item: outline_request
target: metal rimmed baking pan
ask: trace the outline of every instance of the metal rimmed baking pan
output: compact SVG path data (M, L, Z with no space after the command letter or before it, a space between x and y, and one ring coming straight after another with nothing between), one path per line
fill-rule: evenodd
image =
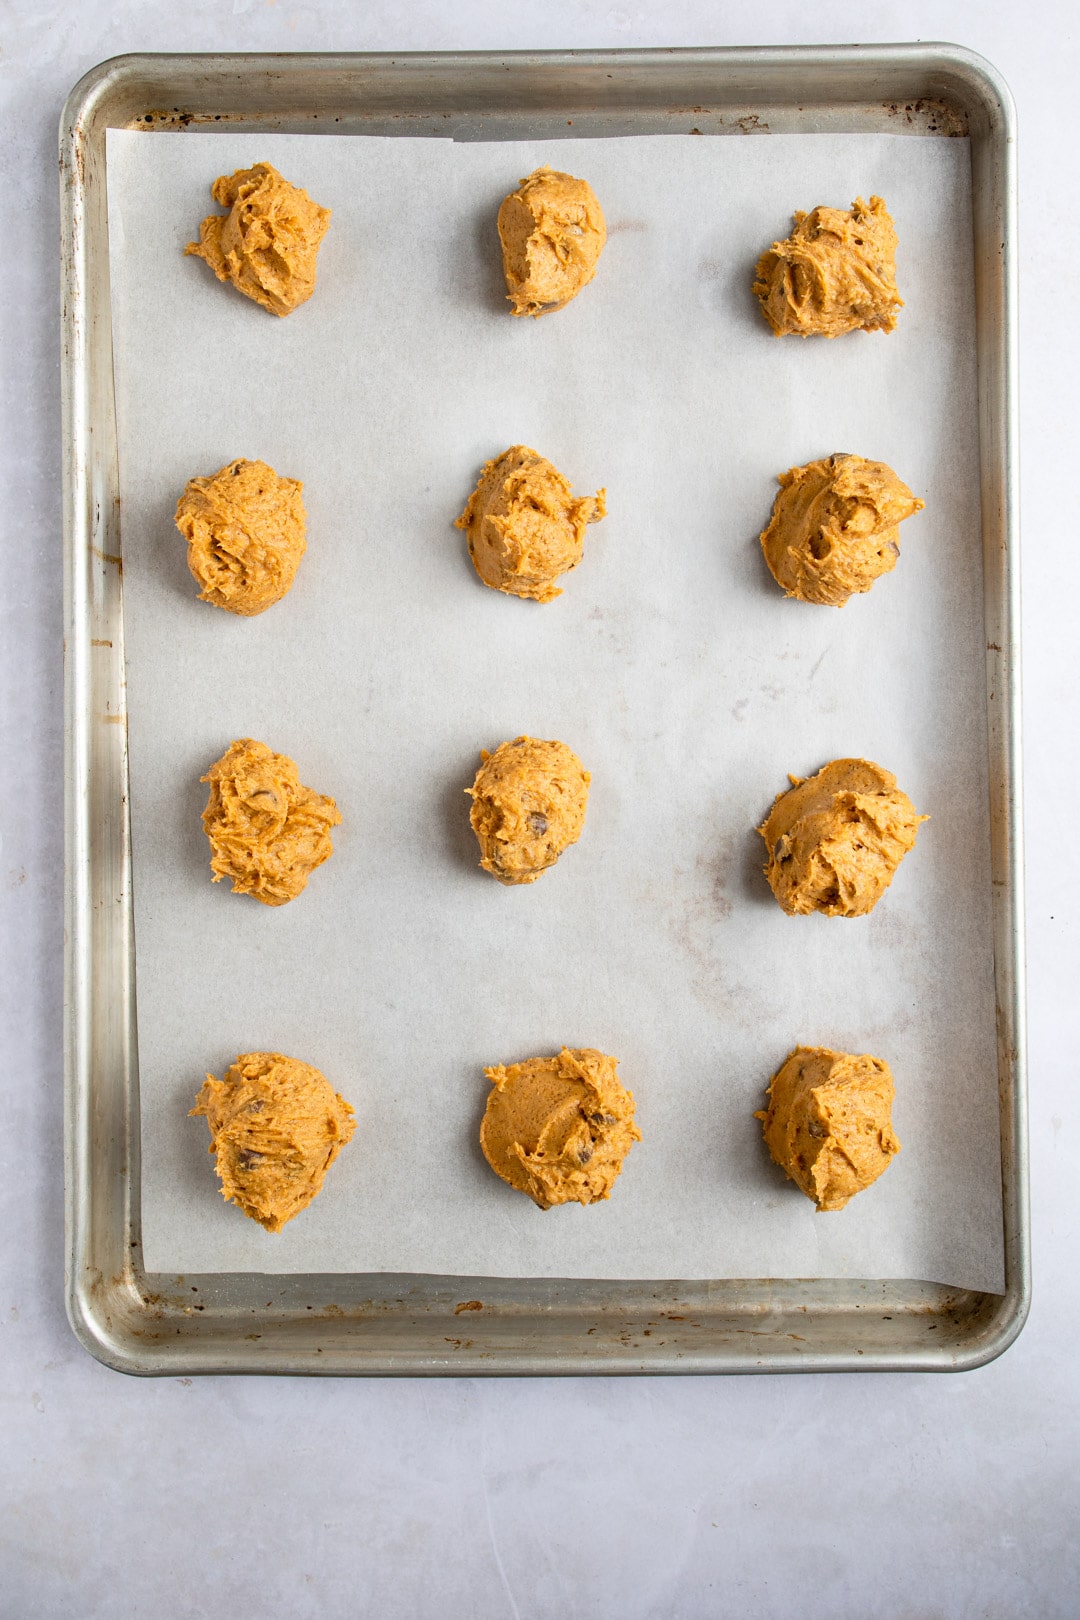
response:
M94 70L73 92L62 122L68 789L67 1099L68 1307L78 1336L102 1361L129 1372L536 1373L970 1368L1001 1352L1021 1328L1029 1300L1024 1102L1016 543L1014 137L1010 96L992 68L956 46L385 56L127 56ZM560 135L571 118L575 135L783 132L906 132L916 138L970 137L973 182L992 870L1006 1292L988 1295L916 1281L778 1279L615 1282L371 1274L178 1276L148 1273L141 1263L138 1054L127 786L121 520L113 388L105 165L105 130L210 128L519 139Z

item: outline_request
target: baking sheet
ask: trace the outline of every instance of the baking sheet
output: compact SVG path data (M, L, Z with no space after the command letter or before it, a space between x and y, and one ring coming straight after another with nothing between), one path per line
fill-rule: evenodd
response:
M397 1271L600 1277L908 1276L997 1292L1002 1285L999 1139L994 1042L968 143L883 137L653 138L485 146L436 141L109 133L108 166L121 477L137 951L144 1255L150 1270ZM644 1133L609 1204L541 1213L490 1175L475 1142L489 1064L556 1049L562 1042L616 1052ZM314 1207L271 1238L219 1200L202 1122L185 1118L203 1074L258 1046L314 1061L357 1107L358 1130ZM858 922L785 918L762 881L756 825L786 778L849 752L880 760L932 819L877 912ZM757 545L781 469L836 449L887 459L928 504L905 528L899 569L840 613L784 601L764 570ZM798 1040L877 1052L894 1066L901 1154L884 1178L840 1216L817 1216L767 1159L752 1115L771 1071ZM771 339L748 291L757 252L788 227L791 208L882 192L900 227L899 280L908 304L895 335L806 344ZM198 777L237 735L255 735L297 759L304 780L339 799L336 853L299 901L275 913L209 884ZM254 455L305 481L310 548L291 596L258 620L238 621L197 602L170 515L187 476ZM533 443L585 491L606 484L610 511L559 602L541 609L484 590L451 526L484 459L513 442ZM182 258L218 174L266 157L335 212L312 303L278 323ZM534 887L506 891L477 870L465 796L480 750L522 731L565 739L595 776L584 839ZM500 197L543 160L588 176L603 202L611 231L597 280L569 310L532 324L505 314L493 222Z

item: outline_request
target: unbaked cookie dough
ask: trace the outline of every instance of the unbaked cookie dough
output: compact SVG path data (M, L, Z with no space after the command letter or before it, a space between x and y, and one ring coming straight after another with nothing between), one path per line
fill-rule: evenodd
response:
M895 280L896 231L882 199L872 195L869 205L858 197L849 212L818 206L809 213L795 212L792 236L774 244L758 261L753 290L774 333L833 337L856 329L892 331L896 325L896 313L903 305Z
M221 1081L208 1074L190 1115L207 1117L222 1195L270 1232L276 1232L311 1203L322 1187L326 1171L354 1133L354 1112L317 1068L281 1054L256 1052L238 1056Z
M760 831L769 853L765 873L779 905L790 915L818 912L828 916L855 917L871 911L890 884L903 857L914 847L919 824L929 818L919 815L890 772L861 758L834 760L809 779L790 778L793 787L779 795Z
M471 788L465 791L474 799L469 817L480 847L482 867L506 886L530 883L556 862L564 850L579 839L585 818L590 776L577 756L564 743L521 736L500 746L492 753L481 751L482 763Z
M755 1114L763 1123L765 1141L773 1159L822 1212L842 1209L853 1196L873 1183L886 1169L901 1146L893 1130L890 1116L895 1087L888 1063L874 1057L800 1046L789 1056L769 1084L766 1109Z
M332 212L313 202L306 191L287 182L271 164L260 161L251 168L218 177L210 188L215 201L230 211L225 215L210 215L202 220L199 241L187 244L185 253L203 258L221 281L229 281L236 289L275 315L284 317L311 297L315 287L317 252L328 227Z
M480 1132L481 1147L492 1169L512 1187L527 1194L542 1209L573 1201L586 1205L609 1197L628 1151L642 1135L634 1123L634 1097L617 1079L617 1060L594 1049L564 1049L554 1058L533 1058L517 1064L484 1069L494 1088L489 1096Z
M479 481L455 527L466 531L470 555L481 580L493 589L546 604L563 593L554 581L581 562L586 527L607 515L604 488L593 497L573 497L570 483L549 461L527 446L515 445L484 465Z
M592 280L606 239L605 219L596 196L587 182L543 165L521 181L518 190L508 195L500 206L497 224L502 249L504 273L513 315L537 317L563 308Z
M867 592L879 576L894 569L899 553L898 524L925 506L886 464L847 454L837 454L782 473L771 519L760 540L768 568L789 597L812 603L842 607L852 594Z
M306 521L301 482L280 476L264 462L239 459L228 464L212 476L190 478L176 508L175 523L188 544L188 566L200 589L200 599L244 617L262 613L289 592L306 548Z
M329 829L342 821L334 800L300 784L296 763L260 742L247 738L236 740L201 780L210 784L210 794L201 819L211 846L213 881L231 878L233 893L250 894L268 906L281 906L302 893L312 872L334 853Z

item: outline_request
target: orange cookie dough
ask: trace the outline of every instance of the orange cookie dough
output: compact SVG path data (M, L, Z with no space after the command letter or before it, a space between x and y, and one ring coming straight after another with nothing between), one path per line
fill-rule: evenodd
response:
M925 506L886 464L847 454L837 454L782 473L770 523L760 538L767 565L788 596L812 603L842 607L852 594L867 592L879 576L894 569L899 553L898 524Z
M570 484L550 462L528 447L517 444L485 464L476 487L455 526L466 532L470 555L482 582L496 590L545 603L563 594L554 582L581 562L586 527L606 516L605 490L598 491L595 497L573 497Z
M315 1067L281 1054L256 1052L238 1056L221 1081L208 1074L190 1115L207 1117L222 1195L270 1232L276 1232L314 1200L321 1188L327 1170L356 1128L352 1109Z
M606 239L606 224L598 200L587 182L543 165L521 181L518 190L508 195L500 206L497 224L502 249L504 273L513 315L537 317L563 308L592 280Z
M527 1194L542 1209L573 1201L585 1205L608 1198L630 1148L642 1135L634 1123L634 1097L617 1079L617 1060L594 1049L563 1049L555 1058L534 1058L507 1067L501 1065L484 1069L494 1088L489 1096L480 1132L481 1147L492 1169L510 1186Z
M919 824L929 818L919 815L890 772L861 758L833 760L809 780L790 777L793 787L779 795L760 831L769 854L764 872L781 907L790 915L818 912L828 916L858 917L871 911L890 884L903 857L914 847Z
M217 179L211 187L213 199L230 212L203 218L199 241L187 244L185 253L203 258L221 281L225 281L275 315L284 317L312 296L315 287L317 251L328 228L332 212L312 202L306 191L287 182L271 164L263 162Z
M853 1196L877 1180L901 1148L890 1121L895 1084L888 1064L874 1057L801 1046L791 1053L769 1084L766 1109L754 1115L763 1122L765 1140L772 1158L821 1211L841 1210Z
M190 478L176 509L175 524L188 542L188 566L200 589L200 599L242 616L257 616L289 592L306 548L306 518L300 481L278 476L265 462L239 459L226 465L211 477Z
M580 837L585 817L590 777L579 759L564 743L522 736L502 744L493 754L481 750L482 763L471 788L465 791L474 799L469 817L481 850L481 866L507 886L534 882L541 873L555 864L562 852Z
M250 894L268 906L281 906L302 893L312 872L334 853L329 830L342 821L333 798L323 796L300 783L295 762L270 750L265 744L247 738L236 740L201 780L210 784L210 794L201 819L211 846L213 881L232 879L232 892Z
M786 334L836 336L856 329L893 331L897 312L903 305L895 280L896 231L882 199L873 195L868 206L862 198L856 199L850 212L824 207L794 214L795 227L790 238L776 243L759 259L753 290L773 331L778 337Z

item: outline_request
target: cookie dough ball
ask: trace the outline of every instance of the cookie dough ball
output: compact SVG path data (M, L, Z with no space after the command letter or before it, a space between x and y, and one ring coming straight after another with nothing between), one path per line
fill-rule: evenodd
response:
M543 165L521 181L518 190L507 196L500 207L497 223L502 250L504 273L513 315L537 317L563 308L592 280L606 239L606 222L594 192L587 182Z
M222 1195L270 1232L276 1232L313 1201L321 1189L326 1171L355 1131L353 1110L317 1068L281 1054L256 1052L238 1056L221 1081L208 1074L190 1115L207 1117Z
M203 218L199 241L187 244L185 253L203 258L221 281L225 281L275 315L283 317L310 298L315 288L317 251L328 228L332 212L314 203L305 190L289 184L271 164L263 162L217 179L211 187L213 199L230 212Z
M201 819L211 847L213 882L231 878L233 893L250 894L267 906L281 906L303 892L311 873L334 853L329 830L342 821L334 800L300 784L296 763L259 742L248 738L236 740L201 780L210 784L210 794Z
M481 866L506 886L533 883L542 872L553 866L565 849L579 839L584 824L590 776L572 750L560 741L545 741L522 736L502 744L492 753L481 751L481 766L468 793L474 800L469 817L481 850Z
M867 592L880 575L894 569L899 553L899 523L925 506L886 464L847 454L837 454L779 475L780 492L776 498L770 523L760 538L767 565L788 596L809 602L842 607L852 594Z
M791 778L792 788L778 796L760 832L769 851L765 874L780 905L790 915L818 912L828 916L858 917L871 911L890 884L903 857L914 847L919 824L927 819L916 812L909 798L897 788L895 776L874 763L859 759L839 759L827 765L810 779Z
M190 478L176 509L175 523L188 543L188 566L200 589L200 599L244 617L260 614L289 592L306 548L306 521L301 482L280 476L264 462L240 460L229 463L211 477Z
M593 1049L563 1049L555 1058L534 1058L506 1067L502 1065L484 1069L494 1088L489 1097L480 1133L481 1148L493 1170L512 1187L527 1194L542 1209L573 1201L585 1205L608 1198L628 1152L641 1133L634 1123L634 1097L617 1079L617 1059Z
M765 1142L773 1159L822 1212L842 1209L852 1197L878 1179L901 1148L890 1121L895 1085L888 1063L874 1057L800 1046L789 1056L769 1084L766 1109L754 1115L763 1122Z
M586 528L606 516L605 489L590 497L574 497L569 483L550 462L528 447L517 444L485 464L476 487L455 526L466 532L470 554L480 579L494 590L545 603L563 594L554 582L581 562Z
M850 212L824 207L794 214L795 227L789 239L775 243L759 260L753 290L774 333L833 337L856 329L893 331L897 312L903 305L895 280L896 231L882 199L874 195L868 204L857 198Z

